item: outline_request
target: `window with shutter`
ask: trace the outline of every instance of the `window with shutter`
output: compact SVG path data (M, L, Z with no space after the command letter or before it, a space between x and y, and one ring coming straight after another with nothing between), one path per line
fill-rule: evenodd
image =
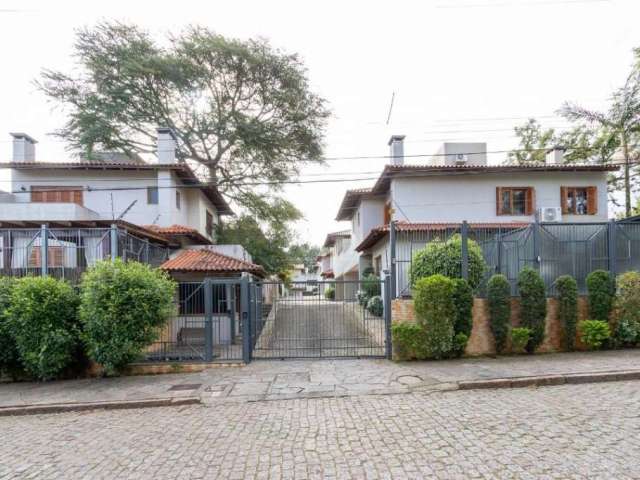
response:
M511 215L515 216L532 215L535 210L535 193L533 187L496 187L496 209L497 215Z
M83 193L81 187L57 186L31 186L31 202L48 203L75 203L79 205L83 205Z
M561 204L563 214L582 215L593 215L597 214L597 187L561 187Z
M47 262L49 267L64 267L64 247L58 246L49 246L47 250L47 255L48 257ZM31 250L28 263L28 268L40 268L42 264L41 255L41 250L39 246L33 246Z

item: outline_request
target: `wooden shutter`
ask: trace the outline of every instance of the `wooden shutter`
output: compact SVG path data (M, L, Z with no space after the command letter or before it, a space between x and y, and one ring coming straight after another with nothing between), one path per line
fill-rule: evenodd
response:
M533 215L535 212L535 190L531 187L527 187L525 194L525 215Z
M77 187L53 187L31 186L31 202L52 203L75 203L79 205L83 205L83 195L82 190Z
M568 202L568 188L563 186L561 187L560 188L560 197L562 214L567 214L569 213Z
M502 187L496 187L496 215L501 215L503 214L501 206L502 206Z
M386 225L390 224L391 218L391 207L390 203L386 203L384 209L384 225Z
M586 187L587 195L587 215L593 215L597 214L597 187Z

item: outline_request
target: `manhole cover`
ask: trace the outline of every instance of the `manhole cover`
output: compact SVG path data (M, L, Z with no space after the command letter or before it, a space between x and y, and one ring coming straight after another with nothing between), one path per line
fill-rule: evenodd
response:
M169 391L179 391L192 390L196 390L201 387L202 384L180 384L178 385L174 385L169 388Z

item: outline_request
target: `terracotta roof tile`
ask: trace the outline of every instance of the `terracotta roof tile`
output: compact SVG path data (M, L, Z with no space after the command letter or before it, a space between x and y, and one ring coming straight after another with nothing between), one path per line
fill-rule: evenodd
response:
M206 249L188 249L181 252L175 257L167 261L160 266L161 269L167 271L176 271L185 272L189 271L196 272L231 273L247 272L264 277L266 274L262 266L251 263L210 250Z
M462 224L458 223L422 223L396 222L396 231L401 232L413 232L436 231L459 228ZM372 229L369 233L358 246L354 250L361 252L372 247L389 233L390 229L389 225L384 225ZM530 224L526 222L509 222L497 223L468 223L470 229L491 229L504 228L508 229L523 228Z
M206 245L213 243L209 239L200 233L197 229L182 225L175 224L173 225L164 227L156 225L144 225L145 228L158 234L169 237L174 236L186 236L198 243Z

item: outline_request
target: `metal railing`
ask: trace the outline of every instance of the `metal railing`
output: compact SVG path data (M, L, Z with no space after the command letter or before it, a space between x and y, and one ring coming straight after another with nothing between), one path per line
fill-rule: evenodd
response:
M444 242L459 234L462 242L462 258L460 264L452 266L452 272L443 273L468 279L469 259L469 247L475 244L479 247L487 267L483 274L476 294L483 297L486 293L486 283L493 274L499 273L505 275L511 284L513 296L518 294L517 279L519 272L526 266L538 269L551 296L555 293L554 282L560 275L571 275L576 279L580 294L586 293L586 276L596 269L604 269L615 275L631 270L640 270L640 224L610 221L589 223L532 223L527 225L483 226L474 226L465 222L456 225L436 226L409 231L391 225L390 250L392 277L395 282L394 297L411 296L411 269L416 253L432 242Z
M152 243L147 240L139 238L115 226L108 228L52 228L45 225L37 229L22 229L12 228L0 229L0 275L19 277L33 275L48 275L67 280L74 284L78 283L83 272L99 260L120 257L126 260L136 260L156 266L168 259L169 250L164 246Z

